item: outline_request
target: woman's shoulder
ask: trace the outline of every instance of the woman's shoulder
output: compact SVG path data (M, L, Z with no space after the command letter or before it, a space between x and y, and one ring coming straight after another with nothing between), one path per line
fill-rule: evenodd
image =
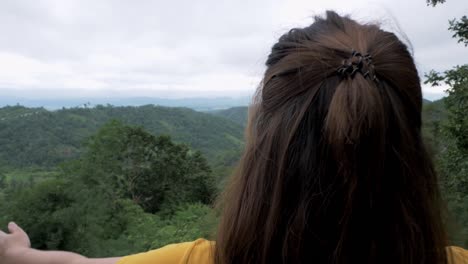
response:
M451 246L449 247L448 248L448 254L449 264L468 264L468 250L464 249L460 247L455 246Z
M214 242L203 239L197 239L197 240L190 242L171 244L161 248L143 253L127 256L120 259L116 264L142 264L165 263L169 264L190 263L205 263L209 264L214 263Z

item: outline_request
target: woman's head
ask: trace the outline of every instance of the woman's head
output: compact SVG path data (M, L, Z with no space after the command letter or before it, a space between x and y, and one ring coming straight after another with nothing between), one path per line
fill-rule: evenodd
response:
M421 134L421 117L422 97L419 77L412 58L407 48L394 34L382 30L376 25L362 25L347 17L342 17L333 12L328 12L325 18L316 18L314 23L306 28L290 30L274 45L266 63L267 69L250 110L245 152L224 198L222 218L218 232L216 256L219 263L310 263L442 263L445 259L444 247L446 240L440 211L437 181L432 163L423 144Z

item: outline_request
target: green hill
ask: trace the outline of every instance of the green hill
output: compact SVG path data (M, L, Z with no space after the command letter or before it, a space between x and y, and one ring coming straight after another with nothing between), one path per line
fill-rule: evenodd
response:
M244 106L239 106L241 107L234 107L222 110L218 110L210 112L211 114L225 118L243 126L243 127L246 125L248 116L248 107Z
M186 108L173 108L148 105L139 107L126 107L98 106L94 108L74 108L55 111L48 111L42 108L27 108L20 106L12 106L0 108L0 161L6 165L12 167L37 166L53 166L68 159L78 157L81 151L84 140L94 133L104 124L113 119L119 120L127 124L141 126L155 135L168 134L177 142L185 143L197 150L201 151L212 164L225 159L225 155L232 156L232 151L239 153L243 143L243 126L221 117L199 112Z

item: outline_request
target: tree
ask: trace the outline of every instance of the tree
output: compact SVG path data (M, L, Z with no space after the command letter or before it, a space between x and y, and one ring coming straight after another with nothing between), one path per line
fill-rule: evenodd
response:
M432 71L427 74L425 83L429 83L435 86L439 85L443 82L450 87L447 91L448 95L445 99L445 106L448 114L447 121L443 124L441 129L445 137L445 147L440 155L440 168L442 183L442 188L446 197L449 209L458 221L461 227L452 234L454 242L468 247L468 114L468 64L466 64L441 72ZM468 20L465 15L459 20L454 19L449 21L449 30L454 32L453 37L466 46L468 45ZM434 5L445 2L445 0L428 0L428 4Z
M468 17L465 15L458 20L456 19L449 20L449 30L454 32L453 38L458 38L458 42L464 43L465 46L468 46ZM426 1L428 5L432 5L434 7L438 4L443 4L447 0L426 0Z
M449 30L454 31L454 35L453 36L454 38L458 38L458 42L464 43L465 46L468 46L468 17L465 15L458 21L455 19L449 21L450 25Z
M63 248L68 239L68 235L72 230L63 220L61 216L61 211L70 206L72 201L66 191L66 182L61 180L49 180L39 183L33 187L27 188L9 193L6 198L9 202L4 209L7 212L10 219L14 219L27 230L32 242L32 246L39 249L54 249Z
M445 2L447 0L426 0L428 5L436 6L436 5L440 3L441 4Z
M117 121L111 121L100 129L87 143L87 150L78 162L70 165L70 173L78 172L80 180L90 188L99 188L101 193L106 193L109 199L115 200L123 198L130 199L141 206L147 212L154 213L164 208L172 208L178 204L188 202L195 202L210 203L214 190L214 180L207 162L199 152L190 150L186 145L173 143L168 135L156 137L150 134L140 127L127 126Z

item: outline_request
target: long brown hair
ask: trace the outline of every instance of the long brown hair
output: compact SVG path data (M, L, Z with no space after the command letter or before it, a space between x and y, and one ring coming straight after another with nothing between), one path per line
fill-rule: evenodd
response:
M220 264L238 263L446 263L445 247L447 242L442 217L437 179L432 162L422 141L421 130L422 94L417 70L407 47L392 33L381 30L378 25L359 23L328 10L325 18L317 17L312 25L305 28L292 29L281 37L273 47L266 63L267 69L250 110L245 152L224 195L222 216L217 235L216 262ZM338 75L337 71L350 56L353 49L371 55L375 79L361 73L346 77Z

